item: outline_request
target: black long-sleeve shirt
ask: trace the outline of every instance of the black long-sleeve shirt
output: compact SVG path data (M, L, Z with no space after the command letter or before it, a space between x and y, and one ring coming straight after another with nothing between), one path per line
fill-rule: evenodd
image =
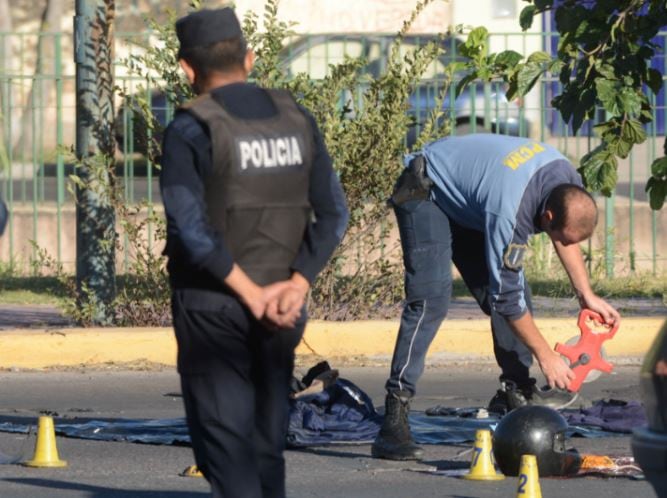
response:
M165 251L169 259L168 268L173 288L195 288L226 291L223 281L232 269L233 259L225 244L224 235L214 230L208 221L204 196L204 184L212 169L212 145L207 127L188 112L178 112L166 130L163 143L160 184L167 222L167 244ZM311 283L325 265L343 236L348 220L348 214L344 194L321 135L313 117L304 108L300 108L311 124L315 147L309 187L309 199L315 220L307 227L305 236L291 270L299 272ZM244 119L263 119L277 115L277 110L266 90L246 83L233 83L211 91L212 97L223 104L227 112Z

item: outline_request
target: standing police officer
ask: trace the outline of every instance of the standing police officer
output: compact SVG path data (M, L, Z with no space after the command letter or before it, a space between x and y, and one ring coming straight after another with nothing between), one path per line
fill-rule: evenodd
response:
M372 456L400 460L421 458L422 451L412 440L408 423L409 403L423 370L427 350L447 312L452 288L451 261L456 265L465 283L485 313L490 315L495 357L501 370L501 388L490 402L489 410L502 413L523 404L543 404L557 408L573 403L576 395L565 391L575 374L553 350L533 322L529 291L521 267L529 236L545 231L550 237L582 306L599 312L609 324L621 319L618 312L591 290L578 243L590 237L597 222L597 209L593 198L583 189L580 178L568 160L552 147L524 138L484 134L441 139L406 158L406 168L399 179L392 199L399 227L404 259L406 300L388 379L385 418L379 434L372 447ZM528 373L534 355L550 387L559 389L539 390Z
M196 463L210 483L214 497L249 498L285 497L285 467L283 455L288 419L288 385L293 371L294 351L303 334L306 319L304 301L311 282L326 263L343 236L348 216L343 192L315 121L286 91L263 89L246 83L255 57L247 48L235 11L226 8L218 10L201 10L178 20L175 27L180 44L179 62L198 97L181 108L165 132L160 183L167 221L168 270L173 291L172 308L184 402Z

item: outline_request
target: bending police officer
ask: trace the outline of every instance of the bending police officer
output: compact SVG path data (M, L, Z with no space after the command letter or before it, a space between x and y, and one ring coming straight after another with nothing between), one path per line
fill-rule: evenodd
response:
M391 200L397 218L404 258L406 302L403 309L389 377L386 383L385 419L372 448L372 456L390 459L419 459L423 451L412 441L408 421L409 403L416 390L416 384L423 371L426 352L448 310L452 286L451 261L455 264L469 290L485 313L490 315L495 357L501 371L501 387L489 403L489 410L502 413L525 404L543 404L559 409L574 403L576 395L565 391L575 374L547 342L533 321L530 294L522 268L522 261L531 234L547 232L582 306L599 312L610 324L620 319L619 312L592 292L578 243L590 237L597 223L597 210L594 200L582 186L581 179L569 161L552 147L529 139L485 134L444 138L425 146L419 153L408 156ZM551 389L538 389L528 372L534 356Z
M288 419L288 388L293 369L294 351L303 334L306 318L304 301L311 282L326 263L343 236L348 217L343 193L314 119L285 91L265 89L246 83L255 56L247 47L233 9L201 10L176 21L176 32L180 43L179 62L198 97L181 108L165 132L160 183L167 221L167 256L172 295L173 320L178 346L178 363L184 402L196 463L210 483L214 497L252 498L285 497L285 465L283 455Z

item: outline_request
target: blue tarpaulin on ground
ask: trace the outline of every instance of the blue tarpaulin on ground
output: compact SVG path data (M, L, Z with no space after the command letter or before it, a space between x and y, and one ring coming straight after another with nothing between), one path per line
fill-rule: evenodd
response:
M382 420L366 393L348 380L340 379L322 391L290 401L291 405L287 444L292 447L303 447L339 443L369 443L375 438ZM121 441L154 444L190 444L187 426L184 418L166 419L64 419L55 417L56 433L63 436L86 439L108 441ZM473 441L478 429L494 428L499 421L498 417L476 418L480 410L475 408L434 407L426 412L411 412L410 425L416 441L421 444L459 444ZM562 412L570 424L569 436L594 437L605 437L628 433L634 428L647 424L640 403L611 400L603 400L584 410L566 410ZM0 431L26 433L36 424L36 418L24 417L0 416Z

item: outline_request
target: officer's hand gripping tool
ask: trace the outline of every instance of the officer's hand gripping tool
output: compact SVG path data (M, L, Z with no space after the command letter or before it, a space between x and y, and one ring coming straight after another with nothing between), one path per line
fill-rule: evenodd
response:
M584 309L579 313L578 326L582 334L574 345L556 343L555 350L570 361L570 367L574 372L576 376L567 389L573 392L578 392L582 384L592 370L598 370L609 374L614 367L603 358L602 343L607 340L613 338L618 329L619 324L617 321L611 328L606 325L601 315L589 309ZM594 331L589 327L588 320L592 320L596 324L610 329L605 332Z

